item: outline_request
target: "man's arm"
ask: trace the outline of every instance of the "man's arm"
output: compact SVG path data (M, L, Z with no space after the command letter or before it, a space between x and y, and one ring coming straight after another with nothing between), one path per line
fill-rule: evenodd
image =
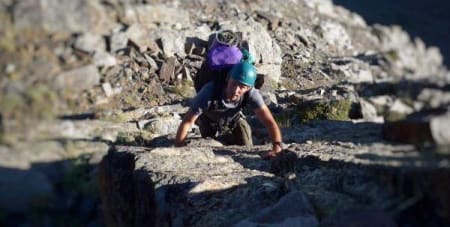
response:
M268 131L270 137L273 143L273 145L272 149L266 156L266 158L270 158L273 157L282 150L281 144L282 140L282 138L280 130L276 122L273 117L271 112L266 105L264 105L258 109L255 110L255 113L258 119L261 121Z
M184 117L179 127L178 126L177 134L175 140L175 146L183 146L188 132L192 126L195 122L199 115L196 115L190 108L189 110Z

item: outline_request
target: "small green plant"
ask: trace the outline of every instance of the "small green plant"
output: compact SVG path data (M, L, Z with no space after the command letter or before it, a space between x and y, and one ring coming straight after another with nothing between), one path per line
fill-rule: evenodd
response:
M5 118L5 119L12 118L20 118L24 113L20 112L25 109L26 106L24 98L19 94L12 93L8 94L7 94L0 99L0 107L2 114Z
M37 119L49 119L55 116L56 112L55 108L58 98L55 92L42 85L37 85L36 87L28 88L23 94L17 93L11 93L7 94L0 99L0 110L5 119L22 119L26 118Z
M195 91L194 86L192 81L186 80L182 80L181 83L178 84L174 86L170 87L167 88L167 91L174 93L183 97L184 98L191 98L195 95Z
M274 116L275 120L277 123L279 127L284 128L288 128L292 127L293 120L295 116L295 114L291 111L285 111L279 114L275 115Z
M131 120L129 116L121 111L119 112L115 112L110 115L108 115L102 118L102 120L111 121L109 122L118 123L127 122Z
M399 55L397 51L395 50L391 50L387 52L386 53L386 54L388 58L389 59L393 61L395 61L399 60Z
M31 115L37 117L41 119L49 119L55 116L56 114L55 108L58 98L55 92L51 90L45 86L36 86L38 87L28 89L25 94L25 97L27 101L29 109Z
M134 107L139 106L139 100L137 100L137 98L132 96L131 94L127 95L126 95L122 97L121 98L124 104L125 104L130 107Z
M16 43L16 34L14 30L13 25L10 18L5 14L2 13L2 15L0 15L1 26L2 26L1 32L3 33L0 37L0 50L3 50L7 52L11 52L15 51Z
M296 78L297 73L296 72L296 68L292 61L287 61L289 62L285 62L287 63L283 65L284 67L284 76L290 78Z
M407 114L403 113L401 113L393 111L388 111L385 115L385 120L390 122L403 120L404 119L406 118Z
M299 105L298 110L299 116L302 122L307 122L313 120L341 120L341 121L349 119L349 113L351 109L351 102L348 100L336 100L334 101L324 101L312 102L304 103Z
M136 132L119 132L115 143L119 144L135 146L145 146L149 144L150 142L154 137L152 131L143 130L142 131Z
M70 161L70 166L68 170L65 174L63 180L63 187L65 191L77 193L82 193L80 194L96 197L98 193L96 181L90 174L91 170L91 165L90 167L89 161L90 155L85 154L78 157Z

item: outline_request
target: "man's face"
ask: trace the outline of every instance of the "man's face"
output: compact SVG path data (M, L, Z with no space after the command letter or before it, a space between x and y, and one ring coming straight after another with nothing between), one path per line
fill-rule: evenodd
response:
M230 78L229 77L227 84L225 92L226 98L228 100L234 101L238 99L244 94L251 89L251 87L240 83L237 81Z

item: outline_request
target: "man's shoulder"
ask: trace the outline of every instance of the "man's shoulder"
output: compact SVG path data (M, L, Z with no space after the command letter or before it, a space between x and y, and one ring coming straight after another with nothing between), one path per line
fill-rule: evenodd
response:
M256 109L259 108L264 105L264 101L261 94L259 89L253 88L252 88L244 98L247 99L243 102L248 103L249 103L252 107Z
M190 108L195 112L193 113L200 114L205 109L209 106L210 101L213 99L214 89L214 84L210 82L201 87L197 95L190 101Z
M198 93L197 95L200 96L205 96L205 95L207 96L213 93L215 85L214 86L214 82L209 82L207 83L203 86L202 87Z
M261 94L259 89L252 87L248 93L248 96L251 97L260 96Z

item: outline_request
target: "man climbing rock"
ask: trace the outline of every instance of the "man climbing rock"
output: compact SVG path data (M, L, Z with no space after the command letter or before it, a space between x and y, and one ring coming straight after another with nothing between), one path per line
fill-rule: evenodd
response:
M253 145L251 129L245 118L242 110L244 106L249 105L254 111L257 117L267 129L273 145L271 151L266 154L263 158L270 158L274 157L282 150L281 143L282 139L280 130L269 109L265 104L261 95L258 89L254 88L256 77L256 69L252 64L246 61L243 61L234 65L228 73L225 82L212 81L204 85L193 100L188 111L178 129L175 141L175 146L183 146L188 132L191 127L194 123L198 123L202 137L208 137L217 138L228 144L252 146Z

